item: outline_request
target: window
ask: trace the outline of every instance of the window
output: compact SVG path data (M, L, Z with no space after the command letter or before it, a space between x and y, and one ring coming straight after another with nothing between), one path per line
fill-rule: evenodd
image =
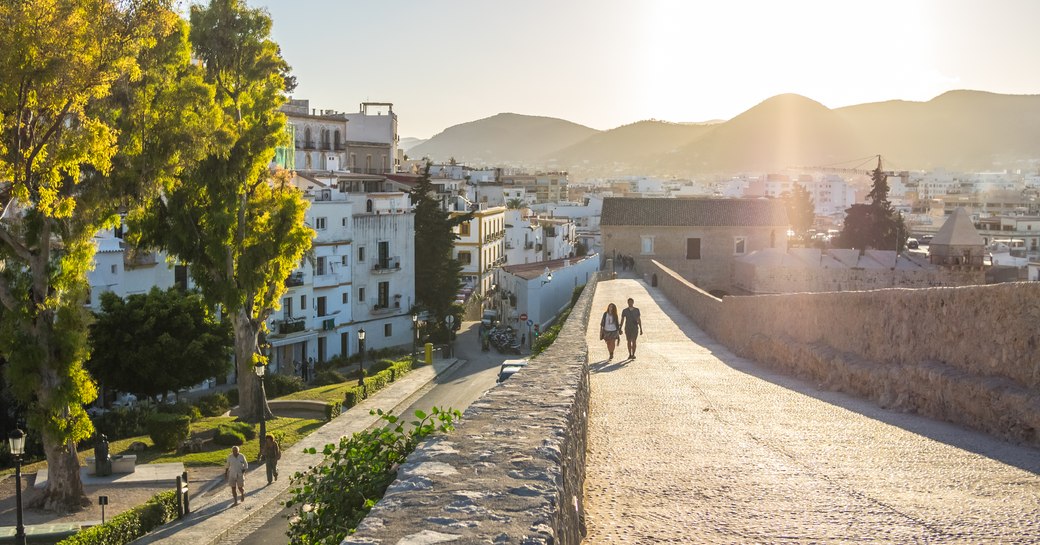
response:
M467 223L463 223L459 225L460 229L460 235L463 236L469 236L470 234L470 226L468 222Z
M282 306L285 318L290 318L293 316L292 307L292 298L287 297L283 299L283 303Z
M345 217L341 219L341 225L345 227L347 226L347 218Z
M385 281L378 284L378 299L377 306L384 308L389 308L389 282Z
M391 323L388 323L384 324L384 336L387 337L391 337L392 335L392 325Z
M701 257L701 238L687 238L687 245L686 258L689 260L699 260Z
M734 238L734 255L744 255L746 252L747 242L746 237L740 236Z
M341 265L345 267L350 265L349 264L349 255L345 254L341 256Z
M366 202L366 213L372 213L374 208L373 200L369 199Z
M322 296L316 298L317 304L317 313L318 317L327 315L326 301L326 297Z
M358 250L358 260L357 258L358 263L364 263L365 261L365 248L363 247L359 247Z
M349 352L349 348L350 332L342 332L341 335L341 355L346 356Z
M652 255L654 252L654 236L641 236L641 253L644 255Z
M300 307L302 311L306 311L306 295L301 295L300 298Z
M459 252L458 257L459 262L464 265L468 265L472 263L472 253L468 252Z
M116 264L112 264L111 267L111 272L112 274L116 274L117 272L117 266Z
M323 256L319 256L316 261L315 275L320 276L327 274L327 258Z
M358 293L357 300L360 302L365 302L365 289L364 287L360 287L359 289L358 287Z
M323 217L315 218L315 229L320 230L325 230L327 226L327 218Z
M349 292L345 291L342 294L342 304L349 304Z

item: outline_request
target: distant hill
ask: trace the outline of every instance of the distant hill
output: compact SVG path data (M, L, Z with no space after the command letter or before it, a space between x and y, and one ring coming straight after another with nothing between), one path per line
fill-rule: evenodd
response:
M404 137L399 140L398 146L403 152L408 153L414 147L423 143L427 141L426 139L422 139L411 137Z
M790 94L774 96L725 122L692 124L642 121L602 132L560 119L504 114L452 127L409 150L410 157L429 156L435 160L455 159L474 165L516 165L561 168L582 176L623 175L666 175L685 176L708 173L758 172L802 165L831 165L881 153L890 168L914 170L941 167L966 170L1033 168L1040 162L1040 95L1006 95L977 91L951 91L926 102L890 101L830 109L806 97Z
M450 127L408 151L411 157L427 156L436 161L446 161L452 157L461 162L487 165L538 164L541 158L555 151L569 147L599 132L594 129L556 118L531 116L509 113L504 113L487 118Z

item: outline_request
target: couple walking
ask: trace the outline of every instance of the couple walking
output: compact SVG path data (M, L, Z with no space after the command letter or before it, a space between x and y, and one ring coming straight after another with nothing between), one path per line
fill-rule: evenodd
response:
M612 360L615 347L622 329L624 330L630 359L635 359L635 354L638 336L643 334L639 308L634 307L634 300L630 297L627 301L628 306L622 313L619 321L616 304L609 304L601 319L600 339L605 341L609 354L608 361Z

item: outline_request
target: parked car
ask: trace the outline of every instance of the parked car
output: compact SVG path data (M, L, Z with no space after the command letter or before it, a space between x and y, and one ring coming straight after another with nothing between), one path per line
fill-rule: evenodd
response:
M919 241L915 238L911 237L907 239L906 245L908 249L918 249L919 247Z
M928 234L930 235L922 235L919 239L919 243L927 245L930 244L931 240L933 239L933 235Z

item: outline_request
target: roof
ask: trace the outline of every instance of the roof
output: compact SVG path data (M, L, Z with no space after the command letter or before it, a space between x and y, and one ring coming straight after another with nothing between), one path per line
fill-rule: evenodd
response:
M788 216L782 201L769 199L678 199L656 198L604 198L600 225L619 226L736 226L744 227L789 226Z
M930 248L938 245L951 246L984 246L984 240L978 233L970 217L964 208L956 208L930 242Z
M544 274L547 268L550 272L570 267L587 259L598 259L598 255L592 254L592 255L581 257L567 258L529 263L503 266L502 270L515 276L528 280L540 277Z

